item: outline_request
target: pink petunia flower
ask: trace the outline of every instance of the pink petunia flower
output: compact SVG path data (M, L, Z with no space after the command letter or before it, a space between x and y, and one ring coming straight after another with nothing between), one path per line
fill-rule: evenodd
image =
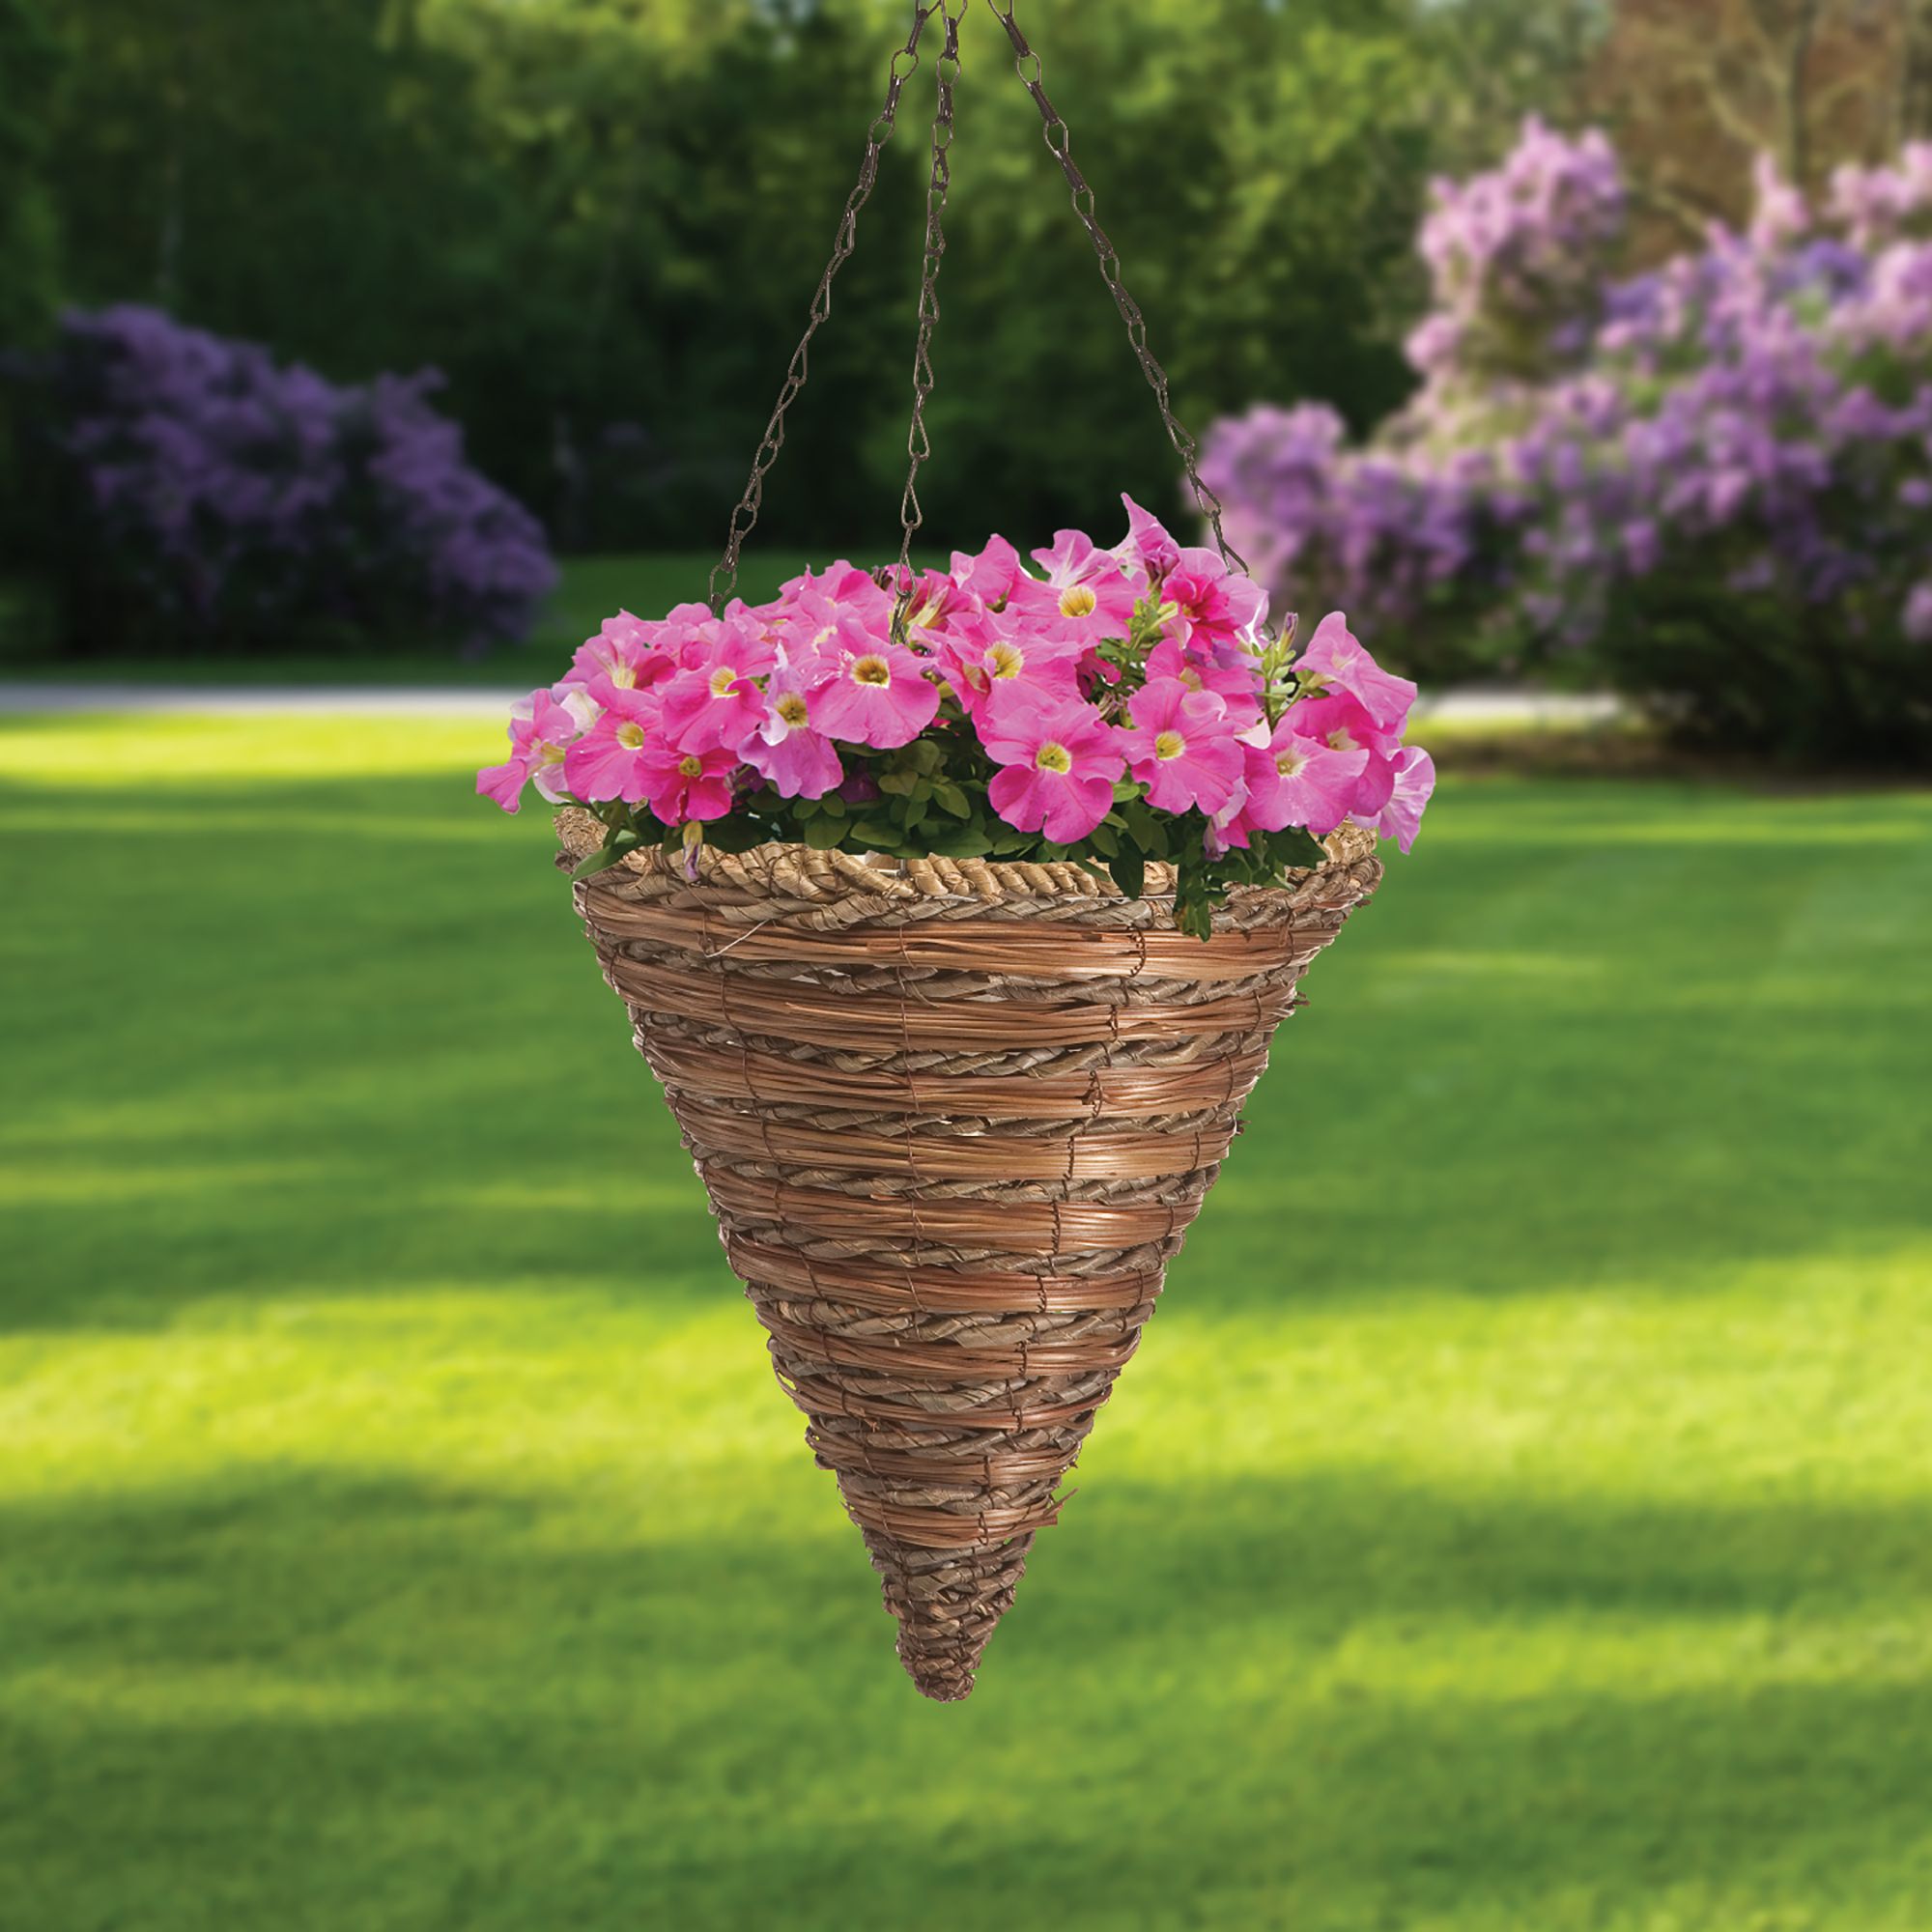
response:
M1352 815L1378 815L1390 799L1396 779L1395 754L1399 748L1398 738L1380 727L1355 696L1337 691L1324 696L1297 698L1286 715L1298 735L1320 741L1336 751L1367 750L1368 755L1350 810Z
M834 744L812 724L813 696L782 656L764 692L766 714L761 724L747 736L740 748L742 757L785 797L818 798L839 786L845 774Z
M584 694L563 685L535 692L513 707L509 731L512 753L506 763L478 771L477 793L494 799L506 812L518 812L524 785L533 780L539 794L554 804L567 796L561 782L568 750L595 721L597 707Z
M662 737L651 737L638 756L642 780L641 798L667 826L721 818L730 811L734 798L732 780L741 763L735 752L718 746L699 752L684 750Z
M1194 636L1216 641L1230 641L1249 637L1265 618L1267 593L1250 579L1231 570L1216 552L1202 548L1183 548L1161 584L1162 602L1175 604Z
M1152 678L1131 700L1131 723L1120 735L1133 777L1147 785L1149 802L1158 810L1180 812L1196 806L1212 818L1234 802L1244 772L1243 748L1236 735L1237 725L1220 697L1211 692L1192 690L1176 677Z
M1381 730L1400 736L1418 692L1415 683L1384 671L1349 630L1343 613L1333 612L1323 618L1293 668L1306 680L1319 680L1315 689L1342 691L1355 699Z
M1245 729L1261 718L1263 687L1259 662L1252 653L1240 648L1227 653L1203 649L1194 641L1169 638L1156 644L1147 657L1147 678L1174 678L1192 689L1209 691L1222 698L1238 728Z
M1161 580L1179 562L1180 547L1160 522L1123 494L1122 499L1127 510L1129 525L1128 534L1114 554L1124 563L1139 565L1151 579Z
M1104 553L1094 553L1107 561L1101 570L1083 579L1063 583L1025 579L1015 585L1009 606L1018 624L1036 628L1041 634L1090 648L1108 639L1126 639L1130 634L1137 594Z
M1126 565L1119 552L1097 549L1092 538L1082 531L1064 529L1056 532L1053 547L1033 551L1032 555L1044 574L1046 584L1056 591L1082 584L1098 582L1124 576Z
M1372 819L1358 811L1354 821L1376 831L1379 838L1394 838L1401 851L1407 854L1414 842L1425 808L1435 788L1435 775L1432 757L1418 747L1405 747L1393 755L1394 776L1391 793Z
M816 727L831 737L878 749L890 749L912 742L933 719L940 701L939 688L927 679L922 660L911 651L868 632L850 619L842 619L836 639L821 648L832 666L831 676L818 690L812 709Z
M978 718L995 686L1009 682L1026 682L1053 697L1078 697L1083 645L1037 636L1023 629L1008 634L994 633L984 641L978 638L942 640L935 652L935 660L968 714Z
M1244 798L1239 811L1243 829L1272 831L1298 825L1320 838L1331 834L1350 815L1370 753L1364 747L1344 751L1296 733L1293 707L1268 733L1264 726L1249 734L1244 746ZM1245 838L1229 841L1246 844Z
M1004 537L994 536L978 555L955 552L951 558L951 574L955 582L990 611L1003 610L1016 583L1027 576L1015 547Z
M1114 786L1124 769L1120 738L1094 707L1075 698L1054 698L1024 683L1005 683L994 689L979 729L987 754L1002 767L989 783L989 800L1004 820L1020 831L1038 831L1055 843L1071 844L1089 836L1113 806Z
M756 680L773 667L775 652L750 626L736 622L718 626L711 634L687 644L682 652L683 668L663 687L665 732L684 749L698 752L738 744L764 720L765 704Z
M568 748L564 763L565 783L573 796L592 803L616 799L635 804L646 795L650 781L643 759L653 742L661 743L662 697L658 693L614 685L601 678L593 693L604 711L585 733Z
M598 636L587 640L573 655L568 681L586 687L600 676L622 688L646 688L672 674L677 668L675 655L659 647L670 627L670 621L647 622L623 610L603 623Z

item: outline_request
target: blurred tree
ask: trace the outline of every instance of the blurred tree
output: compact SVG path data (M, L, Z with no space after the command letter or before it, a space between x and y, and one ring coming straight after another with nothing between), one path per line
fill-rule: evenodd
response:
M1439 173L1458 178L1493 164L1515 142L1523 119L1533 112L1551 124L1571 128L1588 119L1584 84L1612 29L1615 0L1451 0L1422 10L1417 33L1432 74L1429 97L1433 162Z
M76 300L158 299L190 323L265 340L341 381L433 361L482 467L538 508L566 545L619 548L718 541L804 317L910 11L906 0L304 0L270 11L253 0L63 0L55 24L71 59L49 133ZM1555 0L1555 13L1475 0L1136 0L1128 6L1020 9L1189 422L1265 397L1321 396L1364 426L1403 398L1411 380L1396 347L1415 285L1410 242L1427 174L1571 71L1588 0ZM1122 487L1164 511L1178 507L1176 464L996 21L978 9L967 19L926 505L934 540L1100 519ZM767 534L798 544L874 541L891 527L901 479L932 65L916 74L767 499Z
M19 344L43 333L55 306L58 227L47 167L48 127L44 105L60 69L59 47L38 0L0 0L0 344Z
M1834 165L1849 158L1873 163L1893 153L1902 139L1932 132L1932 0L1620 0L1614 25L1584 91L1585 108L1609 124L1629 171L1635 199L1650 217L1638 252L1661 255L1698 238L1713 217L1737 225L1749 216L1751 166L1759 154L1771 154L1784 179L1814 192Z

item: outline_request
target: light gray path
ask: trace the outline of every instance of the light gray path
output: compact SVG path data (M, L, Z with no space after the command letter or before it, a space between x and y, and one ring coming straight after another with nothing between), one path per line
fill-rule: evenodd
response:
M314 687L198 687L108 683L0 682L0 713L158 713L248 716L306 715L477 717L501 720L524 691L453 688Z
M0 714L49 713L160 713L248 716L307 715L478 717L500 721L522 691L451 688L312 687L202 687L102 683L0 682ZM1485 724L1532 724L1558 725L1607 722L1621 714L1620 700L1606 695L1559 695L1519 690L1468 688L1423 699L1416 708L1416 721Z

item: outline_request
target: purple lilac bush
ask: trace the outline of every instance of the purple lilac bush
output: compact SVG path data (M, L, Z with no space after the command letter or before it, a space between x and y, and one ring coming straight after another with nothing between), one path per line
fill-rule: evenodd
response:
M1932 144L1909 147L1893 167L1841 170L1817 207L1760 167L1758 213L1746 234L1714 227L1704 247L1638 276L1614 273L1624 199L1613 155L1599 135L1570 141L1532 123L1505 166L1464 185L1439 184L1423 237L1435 303L1408 345L1424 384L1414 401L1363 449L1345 448L1340 421L1321 407L1257 411L1213 430L1207 473L1231 505L1230 532L1289 602L1339 602L1375 619L1391 654L1426 676L1576 659L1650 706L1683 735L1812 757L1880 761L1932 757Z
M123 305L65 316L50 373L51 432L71 493L61 519L68 630L75 647L255 648L432 633L476 644L522 636L556 576L540 525L522 506L466 464L461 434L429 401L441 381L433 371L340 386L298 364L278 364L266 348L185 327L155 308Z

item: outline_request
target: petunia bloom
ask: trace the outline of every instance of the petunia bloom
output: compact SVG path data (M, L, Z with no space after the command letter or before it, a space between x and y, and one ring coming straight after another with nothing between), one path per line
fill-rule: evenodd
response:
M952 576L958 585L980 601L984 609L996 612L1003 610L1016 583L1027 576L1015 546L1003 537L994 536L978 555L955 552L952 557Z
M1129 533L1115 553L1124 564L1137 565L1152 580L1163 579L1179 562L1180 547L1158 520L1123 494L1122 499L1128 512Z
M1211 817L1231 805L1243 779L1243 749L1236 734L1237 728L1220 697L1211 692L1193 690L1175 677L1151 679L1131 700L1131 723L1120 735L1133 777L1148 785L1148 801L1158 810L1179 812L1197 807Z
M541 796L556 804L566 795L561 784L567 752L596 717L596 706L582 693L560 686L535 692L514 707L509 729L512 753L506 763L478 771L477 792L497 802L506 812L517 812L525 783L533 781Z
M1264 736L1265 726L1250 734L1244 746L1244 798L1240 814L1244 829L1272 831L1298 825L1320 838L1335 831L1350 815L1370 754L1365 747L1340 751L1297 731L1293 708Z
M1022 831L1038 831L1055 843L1071 844L1087 838L1113 808L1115 784L1124 769L1119 735L1093 706L1072 698L1043 698L1036 687L1010 683L994 688L980 729L986 753L1002 767L989 783L989 800L1004 821Z
M730 811L734 797L732 779L741 764L736 753L719 746L699 752L688 751L661 737L650 738L638 757L642 779L641 799L667 826L722 818Z
M1391 793L1378 811L1371 817L1358 812L1355 821L1372 829L1381 838L1395 839L1401 851L1407 854L1414 842L1425 808L1435 788L1435 775L1432 757L1418 747L1406 747L1393 755L1394 776Z
M930 724L938 709L940 692L926 677L922 660L905 647L859 630L848 623L841 624L837 645L836 670L817 693L813 708L817 728L834 738L877 749L892 749L911 742Z
M670 621L647 622L623 610L604 622L598 635L580 646L571 662L569 680L585 688L600 676L622 688L645 688L672 674L678 667L674 655L659 646L671 626Z
M1324 696L1298 698L1286 713L1299 735L1320 741L1336 751L1365 750L1368 753L1351 809L1352 815L1378 815L1391 797L1396 776L1395 755L1399 748L1399 738L1381 728L1354 696L1339 691Z
M1020 629L1009 633L993 632L988 637L941 640L934 659L969 715L978 717L996 684L1021 681L1056 697L1078 697L1083 646L1076 640L1070 642Z
M781 660L765 689L766 716L739 747L744 760L770 781L782 797L819 798L839 786L845 773L832 741L814 726L812 716L813 695L807 690L791 667Z
M662 697L656 693L614 685L605 678L594 687L593 695L603 707L602 715L568 750L563 766L565 783L573 796L592 803L616 799L635 804L645 796L650 784L644 756L653 741L661 742Z
M1161 584L1162 602L1175 604L1190 634L1209 642L1231 641L1251 636L1266 615L1267 593L1252 580L1231 569L1216 552L1203 548L1183 548Z
M1192 690L1209 691L1221 698L1239 727L1245 729L1261 718L1263 684L1258 658L1244 649L1224 653L1200 648L1195 641L1169 638L1156 644L1147 657L1147 678L1174 678Z
M683 667L663 686L663 727L668 736L685 749L699 752L735 745L761 723L766 711L757 679L772 668L774 652L758 634L743 623L719 625L713 634L687 644L682 653Z
M1323 618L1293 668L1306 681L1320 680L1315 689L1338 690L1354 698L1381 730L1401 734L1418 691L1414 683L1383 670L1349 630L1343 613L1333 612Z

